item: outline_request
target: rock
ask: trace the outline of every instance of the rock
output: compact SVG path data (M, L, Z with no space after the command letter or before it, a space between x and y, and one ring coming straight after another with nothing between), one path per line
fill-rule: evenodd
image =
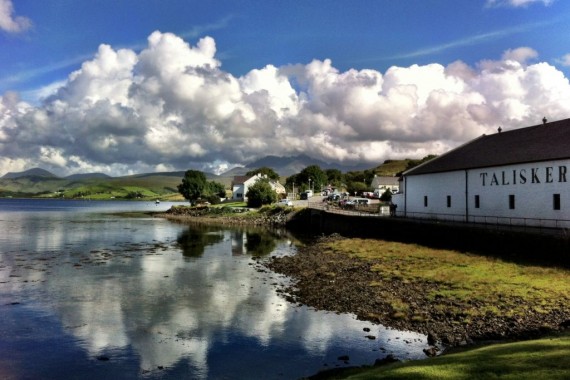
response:
M401 361L391 354L388 354L385 358L381 359L376 359L374 366L379 366Z
M437 353L439 350L437 347L433 346L428 348L427 348L422 351L429 357L433 357L437 355Z
M439 342L439 337L432 331L430 331L427 336L427 341L430 346L434 346L437 342L438 340Z
M98 355L97 360L102 361L109 361L110 359L109 357L102 355L100 356L99 357Z
M373 335L369 335L365 336L365 337L371 340L375 340L377 338Z
M370 328L365 327L364 329L363 327L363 331L366 332L370 332L371 331Z
M342 361L349 361L350 359L348 355L341 355L343 356L339 356L337 359L337 360Z

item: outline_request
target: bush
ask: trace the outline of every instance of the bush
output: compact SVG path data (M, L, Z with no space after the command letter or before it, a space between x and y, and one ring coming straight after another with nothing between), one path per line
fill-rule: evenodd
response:
M277 201L277 196L276 192L272 189L268 181L264 180L258 180L255 184L250 187L246 195L248 199L248 207L253 207L257 208L267 204L271 204Z

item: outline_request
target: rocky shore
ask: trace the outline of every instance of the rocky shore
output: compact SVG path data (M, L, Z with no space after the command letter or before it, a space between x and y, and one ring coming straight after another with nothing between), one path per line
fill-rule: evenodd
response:
M173 207L164 213L154 215L171 220L214 225L243 226L254 226L283 227L293 215L295 211L290 208L278 207L252 212L243 212L239 209L229 212L223 209L204 206L205 207Z
M432 348L425 351L428 356L435 356L441 347L460 346L479 341L534 338L552 332L570 328L570 306L563 299L553 310L538 313L532 310L537 305L529 305L527 312L514 314L505 306L516 300L511 299L507 302L493 305L497 312L480 315L469 315L466 309L488 307L484 301L469 300L465 305L459 305L453 300L442 297L432 299L428 296L438 285L432 282L422 281L410 281L383 278L371 268L375 263L348 256L341 252L323 252L320 243L343 237L333 236L323 237L313 245L301 247L295 256L273 257L263 264L274 271L289 276L293 279L293 284L277 290L290 302L307 305L319 309L355 314L360 319L370 321L400 330L407 330L425 333ZM404 313L389 298L402 300Z

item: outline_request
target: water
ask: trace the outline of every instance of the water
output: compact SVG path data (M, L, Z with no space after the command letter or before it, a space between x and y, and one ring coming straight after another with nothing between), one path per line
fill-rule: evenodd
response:
M400 332L357 320L351 315L330 313L290 304L277 294L276 286L289 280L265 269L257 263L270 255L292 255L296 250L294 238L286 233L190 226L140 214L116 214L120 212L167 210L171 203L62 201L44 200L0 200L0 375L1 379L91 379L114 378L131 379L295 379L313 374L320 370L352 365L370 364L390 353L401 359L425 358L422 351L427 345L425 336L409 332ZM348 363L338 359L344 355L350 356ZM366 335L375 335L377 339L367 339Z

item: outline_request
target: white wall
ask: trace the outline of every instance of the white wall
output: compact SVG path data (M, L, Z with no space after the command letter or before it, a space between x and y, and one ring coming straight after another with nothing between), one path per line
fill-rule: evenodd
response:
M521 164L492 168L473 170L469 172L470 184L470 213L475 221L481 220L480 216L490 216L510 218L522 218L564 220L570 220L570 160L561 160L537 163ZM560 210L553 210L553 194L560 194ZM515 209L509 209L509 195L514 195L515 203ZM476 209L474 205L475 194L480 196L480 208ZM528 224L532 221L512 220L514 224ZM546 226L550 222L545 220L539 223ZM539 221L533 221L532 225L537 225Z
M398 215L406 214L411 217L427 217L440 219L463 220L468 213L469 221L493 223L535 225L570 228L570 159L537 163L520 164L472 170L409 176L405 178L404 194L399 194L393 201L398 204ZM560 210L553 210L553 194L560 194ZM509 209L509 195L514 195L515 209ZM480 207L475 207L475 195L479 195ZM451 207L447 207L447 195L451 196ZM424 207L424 196L428 196L428 206ZM468 204L465 203L466 189L466 179Z
M405 198L405 204L399 205L397 211L399 216L403 212L412 217L434 217L434 214L440 214L438 218L443 219L464 220L465 210L465 172L456 172L429 174L405 177L406 183L403 195L399 195L398 199ZM449 208L447 204L448 195L452 200ZM427 208L424 204L424 197L427 197Z

